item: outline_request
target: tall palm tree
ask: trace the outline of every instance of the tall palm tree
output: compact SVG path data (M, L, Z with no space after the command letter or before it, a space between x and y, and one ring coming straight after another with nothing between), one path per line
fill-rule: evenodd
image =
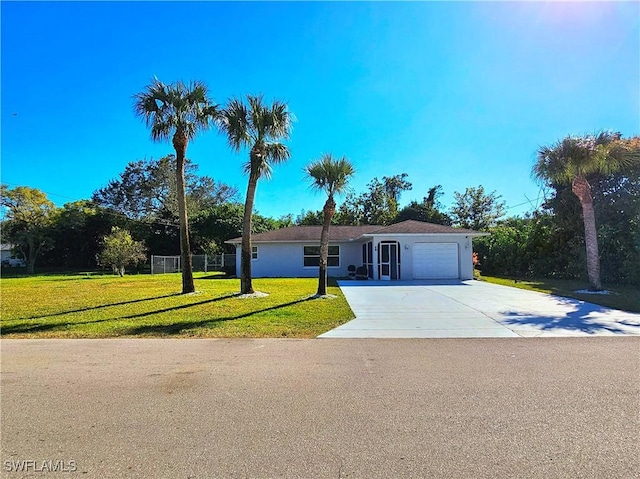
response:
M185 187L185 161L188 142L194 138L197 133L208 128L211 120L216 118L218 110L208 97L208 88L203 82L195 81L186 84L180 81L167 85L154 78L144 91L134 95L134 110L137 115L143 118L146 124L151 130L152 141L166 141L171 139L176 153L176 177L182 270L182 294L195 292L189 235Z
M336 205L334 196L343 193L347 186L350 179L355 173L354 167L347 158L334 159L330 153L324 155L319 159L314 161L306 166L305 170L312 183L312 188L326 192L327 198L323 208L323 225L320 243L319 276L317 295L322 296L326 295L329 237L329 230L332 219L335 213Z
M285 102L275 100L272 105L265 105L262 95L247 95L247 104L237 98L232 98L221 112L218 122L220 129L227 135L230 146L238 153L243 147L250 148L249 159L244 166L244 171L249 177L244 209L241 254L241 294L253 294L251 271L252 247L251 240L252 218L257 181L262 177L270 178L273 165L284 162L291 156L287 146L279 141L289 138L294 118Z
M579 137L568 136L554 144L540 148L537 153L537 160L533 168L533 176L542 181L546 181L556 184L571 183L572 190L581 203L584 224L587 267L590 289L601 290L600 267L593 199L588 177L595 175L608 175L619 171L639 160L636 152L634 152L627 140L622 140L620 133L604 132Z

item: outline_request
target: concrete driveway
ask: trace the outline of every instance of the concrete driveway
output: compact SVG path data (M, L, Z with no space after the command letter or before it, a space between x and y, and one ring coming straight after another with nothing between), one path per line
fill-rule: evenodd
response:
M468 281L402 281L398 282L340 281L339 285L356 316L353 320L320 336L322 338L469 338L492 337L556 337L618 335L640 335L640 315L612 309L586 302L472 280Z

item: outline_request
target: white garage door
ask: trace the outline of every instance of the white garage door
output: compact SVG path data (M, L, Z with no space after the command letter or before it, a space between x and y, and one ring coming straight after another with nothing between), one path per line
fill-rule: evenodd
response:
M455 279L459 278L458 258L458 243L415 243L413 247L413 279Z

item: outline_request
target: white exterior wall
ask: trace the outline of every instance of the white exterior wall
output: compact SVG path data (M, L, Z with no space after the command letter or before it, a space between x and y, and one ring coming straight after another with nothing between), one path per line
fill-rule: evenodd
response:
M252 277L256 278L265 277L318 277L318 267L304 267L303 258L303 246L317 246L318 242L291 242L289 243L254 243L253 246L258 246L258 258L252 261ZM361 265L361 243L351 242L347 243L330 243L330 245L340 245L340 267L328 267L328 277L348 277L347 267L352 264L357 267ZM239 278L241 272L241 247L239 243L236 247L236 271Z
M340 246L340 267L328 267L328 277L348 277L347 267L351 265L358 266L362 265L362 244L373 240L374 252L374 279L378 279L377 254L377 248L380 241L398 241L400 245L401 280L413 280L413 259L412 252L414 243L456 243L458 247L458 269L460 279L464 280L473 279L472 249L472 238L461 235L434 234L430 235L412 235L378 236L363 238L356 242L332 243ZM303 267L303 246L318 245L312 242L290 242L288 243L254 243L253 246L258 246L258 259L252 261L252 277L318 277L318 267ZM239 243L236 247L236 270L239 278L241 272L241 247Z
M375 236L372 238L375 249L380 241L398 241L400 245L400 250L401 280L409 280L413 279L413 259L412 252L414 243L458 243L458 263L459 276L461 280L473 279L472 249L472 238L460 235L434 234L432 235L417 235ZM374 266L374 279L377 279L377 266ZM374 251L374 263L377 263L377 251Z

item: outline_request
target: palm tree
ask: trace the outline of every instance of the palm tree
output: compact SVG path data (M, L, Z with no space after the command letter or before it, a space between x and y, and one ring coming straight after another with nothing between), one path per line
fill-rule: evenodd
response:
M539 180L551 182L553 184L571 183L572 190L581 203L584 225L587 267L590 289L601 290L599 253L592 195L588 177L595 175L607 175L620 171L638 160L638 156L629 140L622 140L620 133L601 132L581 137L568 136L552 145L541 147L537 153L537 161L533 168L533 176Z
M218 110L216 105L212 104L208 96L207 86L203 82L193 81L187 85L180 81L167 85L154 78L144 91L135 95L134 110L137 115L143 118L146 124L151 130L152 141L165 141L171 139L176 153L176 177L182 271L182 294L195 292L189 235L185 189L185 161L188 142L194 138L197 133L208 128L211 120L216 118Z
M252 247L251 240L252 216L257 182L261 177L270 178L272 170L272 165L284 162L291 156L287 146L279 141L289 138L294 118L286 103L276 100L270 106L263 103L263 96L247 95L247 104L237 98L232 98L222 111L218 121L220 129L227 135L230 146L237 152L244 147L250 148L249 160L244 166L244 170L249 177L244 209L241 254L241 294L253 294L251 270Z
M354 167L347 158L334 159L330 153L324 155L319 159L314 161L306 166L305 170L312 182L312 188L325 191L328 196L323 208L323 225L320 243L319 275L317 295L322 296L326 295L327 279L327 264L329 241L329 230L332 219L335 213L336 204L334 199L334 195L343 193L350 179L355 173Z

